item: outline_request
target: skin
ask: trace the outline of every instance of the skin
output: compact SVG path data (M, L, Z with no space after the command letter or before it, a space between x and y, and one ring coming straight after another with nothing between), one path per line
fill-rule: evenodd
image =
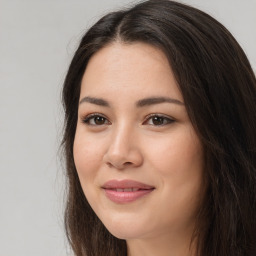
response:
M200 202L203 196L203 152L201 144L192 126L183 103L183 98L166 57L160 50L144 43L125 44L121 42L114 42L99 51L90 59L82 80L76 133L74 144L74 157L77 170L84 193L91 206L108 230L115 236L127 240L128 256L142 255L174 256L193 255L193 247L189 249L196 216ZM120 180L130 179L154 186L154 191L132 202L123 204L114 203L106 197L101 185L112 179ZM135 105L140 100L152 97L167 97L175 100L171 102L165 102L140 106ZM97 105L103 102L87 102L84 97L90 97L104 99L110 106ZM102 117L98 123L93 116L88 121L88 115L95 113ZM155 122L151 115L157 115L165 116Z

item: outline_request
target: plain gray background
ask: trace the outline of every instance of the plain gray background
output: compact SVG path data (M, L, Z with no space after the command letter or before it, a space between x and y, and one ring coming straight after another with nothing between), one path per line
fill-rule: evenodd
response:
M109 11L135 1L123 0L27 0L0 0L0 256L67 256L69 251L64 235L63 220L64 182L63 167L58 158L58 149L61 137L62 127L62 110L60 102L60 92L67 68L79 40L86 29L105 13ZM233 34L244 49L255 70L256 64L256 0L183 0L182 2L190 4L207 12L224 24Z

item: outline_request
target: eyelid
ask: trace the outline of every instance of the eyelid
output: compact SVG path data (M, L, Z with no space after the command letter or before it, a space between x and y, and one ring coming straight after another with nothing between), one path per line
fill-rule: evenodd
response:
M167 123L159 124L160 125L148 124L154 126L158 126L158 127L173 123L174 121L175 123L175 119L171 117L164 114L157 113L153 113L148 115L144 118L146 120L144 121L143 121L142 125L146 125L149 120L154 117L159 117L165 119L163 120L167 120ZM81 118L82 123L87 124L85 125L96 126L101 126L106 125L105 123L100 125L94 124L90 124L89 121L93 118L97 117L101 117L105 119L107 121L107 125L111 124L111 123L106 116L100 113L91 113Z
M173 123L174 121L175 123L175 119L171 117L164 114L157 113L153 113L153 114L148 115L145 117L145 121L143 123L144 126L145 122L147 122L150 118L155 117L160 117L166 120L168 120L167 124L155 125L151 125L154 126L162 126Z
M81 118L82 123L87 124L85 125L98 126L102 126L106 124L101 125L93 124L89 124L90 119L94 118L95 117L102 117L108 121L108 124L112 124L111 123L108 119L107 117L102 114L98 113L93 113L89 114Z

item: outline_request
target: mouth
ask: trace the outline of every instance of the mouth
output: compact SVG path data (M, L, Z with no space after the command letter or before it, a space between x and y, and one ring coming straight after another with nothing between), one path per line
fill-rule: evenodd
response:
M114 189L109 188L107 189L119 192L132 192L140 190L139 188L124 188L126 189L120 188L112 188Z
M121 204L128 203L138 200L140 198L150 194L155 188L153 186L139 182L131 180L120 180L122 181L114 180L110 180L103 185L102 188L105 192L106 197L112 201L113 202Z

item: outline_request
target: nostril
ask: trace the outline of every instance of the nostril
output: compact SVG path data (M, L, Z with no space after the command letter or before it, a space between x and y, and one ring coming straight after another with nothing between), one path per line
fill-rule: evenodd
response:
M120 163L120 167L117 163L116 165L111 163L112 162L108 162L106 163L110 168L114 167L117 168L122 169L127 166L133 165L133 163L131 162L125 162L121 164Z
M105 163L110 167L113 167L113 165L109 162Z
M133 163L131 162L125 162L124 165L127 165L125 166L130 165Z

